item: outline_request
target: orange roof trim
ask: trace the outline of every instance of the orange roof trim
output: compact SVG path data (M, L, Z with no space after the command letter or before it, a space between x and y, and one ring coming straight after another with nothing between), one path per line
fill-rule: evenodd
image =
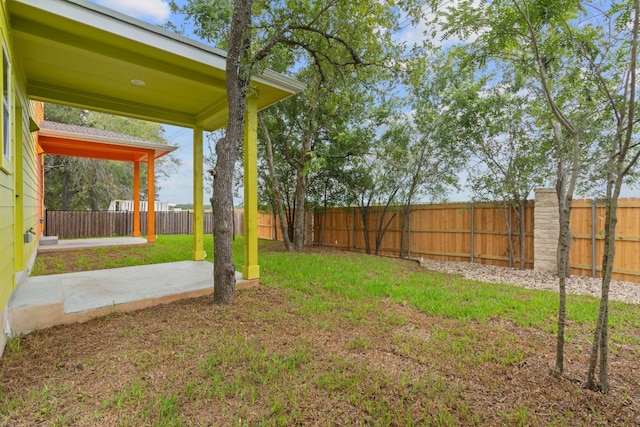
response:
M46 154L109 160L130 161L148 161L151 156L156 159L174 151L177 147L149 141L143 139L114 132L93 128L71 125L47 121L41 121L38 142Z

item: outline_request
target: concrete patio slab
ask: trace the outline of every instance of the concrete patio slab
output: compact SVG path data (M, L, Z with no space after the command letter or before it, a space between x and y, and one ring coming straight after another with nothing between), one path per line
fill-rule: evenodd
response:
M61 274L57 275L29 277L24 284L15 290L10 300L8 316L11 334L23 334L61 324L81 322L116 311L131 311L188 298L193 298L213 294L213 264L206 261L183 261L178 262ZM243 280L240 273L236 273L236 289L246 289L257 285L259 280Z

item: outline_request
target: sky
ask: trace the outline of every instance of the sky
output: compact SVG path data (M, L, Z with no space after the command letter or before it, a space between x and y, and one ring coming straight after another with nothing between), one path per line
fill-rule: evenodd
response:
M179 148L172 154L181 160L182 164L178 170L168 178L159 180L157 184L160 188L159 195L160 201L178 204L193 203L193 149L193 133L191 129L165 125L165 136L170 144ZM95 3L152 24L162 24L171 19L171 13L168 1L162 0L90 0ZM418 42L423 39L426 27L422 25L413 28L407 20L402 30L394 34L397 38L411 44ZM449 201L471 201L471 193L465 189L467 173L463 172L460 176L461 191L454 191L447 196ZM640 197L640 190L625 188L622 197ZM205 182L204 201L208 200L212 191ZM446 45L459 43L459 40L447 40ZM209 152L207 142L205 137L205 157ZM184 4L188 0L178 0L177 4ZM458 0L450 0L449 4L454 4Z
M193 202L193 180L192 176L193 170L193 133L191 129L165 125L165 136L170 145L179 146L173 155L181 160L182 164L180 168L168 178L160 180L156 183L160 187L159 196L160 201L178 204ZM171 13L168 2L164 0L90 0L100 5L152 24L162 24L171 18ZM395 36L400 39L405 40L409 45L422 39L425 27L411 27L408 19L405 25ZM453 194L448 199L461 201L469 200L469 195L464 192ZM211 191L205 182L204 201L209 199ZM205 156L210 152L205 138ZM184 4L187 0L178 0L177 4Z
M160 201L178 204L188 204L193 203L193 129L167 125L164 125L165 137L170 144L179 148L172 154L181 161L181 165L169 178L158 180L157 185L160 189L159 194ZM162 24L171 18L171 12L168 1L162 0L90 0L95 3L151 24ZM205 188L204 195L204 201L209 199L212 190ZM209 153L205 143L205 156ZM181 0L179 4L185 2Z

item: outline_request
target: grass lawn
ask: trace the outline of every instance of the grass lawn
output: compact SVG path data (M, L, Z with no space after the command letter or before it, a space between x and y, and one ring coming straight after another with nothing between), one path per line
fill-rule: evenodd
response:
M116 313L86 323L56 327L11 340L0 363L0 425L22 426L41 425L203 426L286 425L502 425L515 426L638 425L640 415L640 306L616 303L611 306L610 394L603 395L582 389L598 301L587 297L569 296L565 375L558 379L549 375L555 356L556 293L532 291L513 286L481 283L423 269L413 262L312 248L298 254L285 253L278 242L260 241L261 287L236 293L236 301L230 306L214 306L210 297L188 300L131 313ZM38 255L34 273L45 274L190 259L191 236L159 236L156 245L108 248ZM235 263L242 263L242 240L234 242ZM204 244L211 253L211 237Z

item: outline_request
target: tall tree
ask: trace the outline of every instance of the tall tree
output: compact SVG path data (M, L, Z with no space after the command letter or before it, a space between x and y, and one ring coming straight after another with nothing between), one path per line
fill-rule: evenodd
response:
M289 228L287 220L284 214L283 203L280 186L280 181L276 172L274 161L273 148L273 144L268 129L262 116L259 116L259 122L260 128L262 132L266 148L264 157L269 169L269 177L271 181L271 187L273 190L273 197L272 204L276 214L277 214L282 232L283 241L287 250L292 251L293 249L289 233Z
M640 0L635 0L613 5L606 15L610 21L610 26L598 26L588 23L589 31L598 34L605 28L615 29L604 37L594 37L589 34L577 34L572 38L589 64L589 70L595 76L599 90L604 99L604 103L610 114L613 131L607 139L606 186L606 209L604 246L602 269L601 297L587 375L587 388L604 392L609 391L608 360L608 332L609 292L615 256L615 248L618 201L623 183L633 170L640 157L640 147L635 128L637 122L636 109L638 100L637 86L638 41L640 26ZM599 385L595 379L595 370L599 358Z
M270 181L273 185L277 181L289 187L289 192L273 189L268 194L287 193L282 199L287 205L287 229L291 232L290 237L296 244L296 250L300 250L304 241L304 213L309 203L322 204L329 189L344 169L345 161L351 156L365 153L369 141L365 138L345 138L346 134L353 135L352 130L371 120L383 90L379 86L385 75L384 69L364 69L351 73L337 73L327 70L320 74L314 65L297 72L296 76L308 83L304 95L292 98L269 109L264 115L265 131L272 141L282 164L277 169L281 177L271 175ZM290 182L295 177L295 184Z
M585 149L584 130L590 123L596 108L587 88L593 88L592 76L583 74L586 63L577 53L575 46L566 42L569 32L580 32L578 27L571 25L583 9L580 0L560 0L542 3L531 0L499 0L490 2L482 2L478 8L467 2L461 3L460 8L451 7L444 15L446 34L457 34L464 37L473 34L478 38L469 45L469 50L481 65L491 64L504 65L503 73L513 75L516 84L530 84L543 102L544 109L540 113L540 118L550 125L555 142L556 190L559 207L558 269L559 283L559 303L556 348L556 361L552 372L557 375L562 374L564 367L564 333L566 321L566 279L569 268L569 252L571 241L570 223L571 205Z
M405 179L401 189L400 199L403 206L401 229L400 256L404 257L410 251L409 232L412 205L415 199L434 201L443 200L451 189L459 188L458 174L466 162L465 153L458 142L458 122L447 115L446 99L452 88L458 84L461 70L455 64L450 57L442 52L429 50L423 55L417 55L408 63L407 82L410 104L413 108L404 125L404 131L409 133L409 146L407 150L407 157L403 164Z
M519 269L525 269L525 205L528 197L533 189L548 182L552 174L551 166L548 161L550 148L546 131L537 126L531 113L534 107L528 100L532 94L522 88L513 88L508 81L488 87L486 78L480 78L471 83L452 88L444 117L456 125L452 132L456 145L460 145L466 152L465 157L469 158L469 183L475 200L493 202L502 212L509 236L509 256L510 266L514 265L515 257L512 213L515 213L518 235Z
M186 18L195 22L195 33L227 50L227 95L229 110L229 119L226 133L216 146L217 159L216 166L217 175L213 185L217 204L216 215L214 253L214 301L219 304L232 302L235 282L235 270L231 256L232 180L235 156L242 141L246 98L249 94L251 76L258 73L267 64L265 60L275 53L291 58L290 67L296 64L292 51L307 52L306 60L318 65L319 70L328 67L355 67L369 63L382 63L390 58L381 41L390 39L390 34L381 28L397 28L398 8L392 8L392 1L359 0L348 2L334 0L327 2L254 2L250 0L219 1L191 0L187 5L181 8L173 4L174 9L185 13Z

